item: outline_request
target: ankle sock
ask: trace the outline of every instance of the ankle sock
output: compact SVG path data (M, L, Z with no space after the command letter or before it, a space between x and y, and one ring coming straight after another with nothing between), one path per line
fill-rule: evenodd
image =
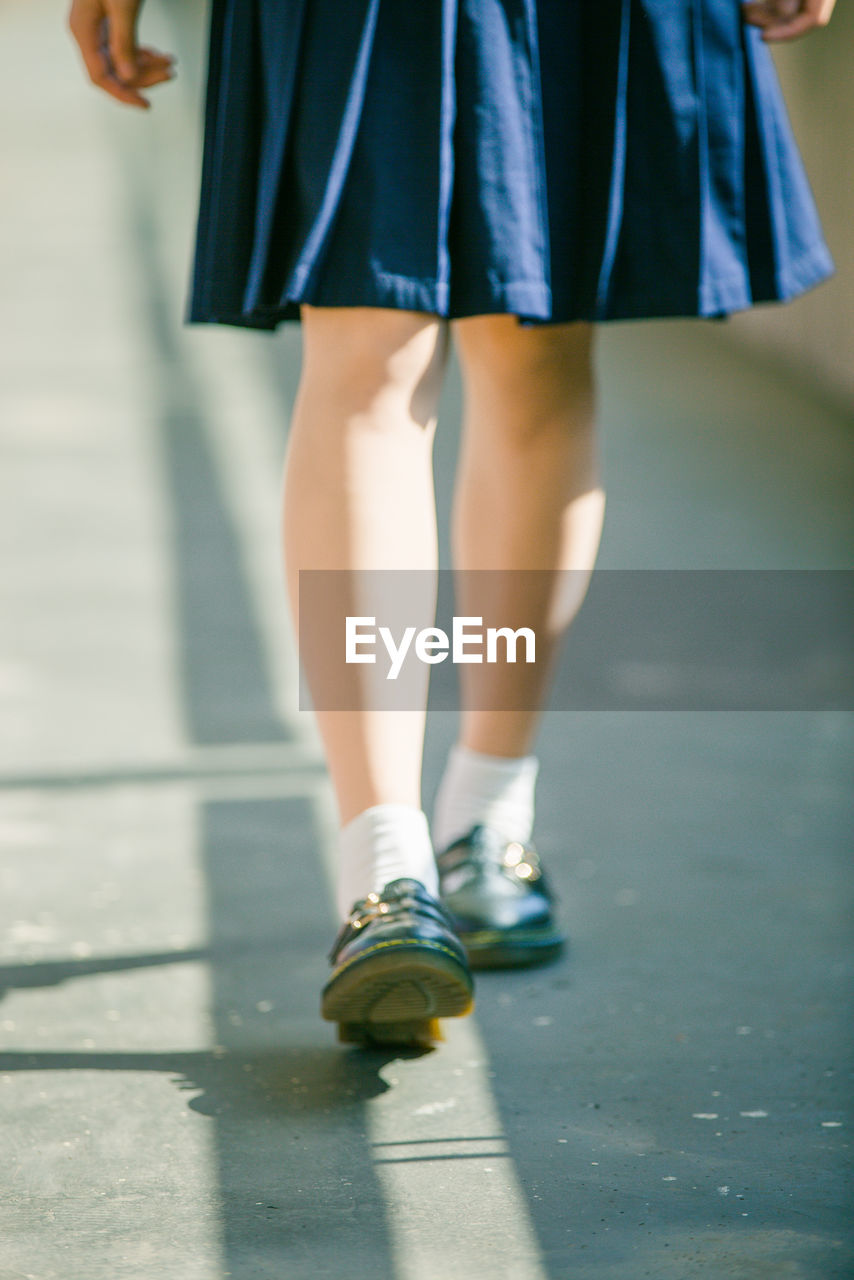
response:
M505 838L525 843L531 839L534 819L534 793L540 762L535 755L510 758L475 752L460 744L454 744L450 750L446 767L437 792L433 815L432 832L435 849L440 852L478 823L484 823L501 831Z
M402 803L386 803L367 808L343 826L339 833L338 860L337 906L341 920L346 919L355 903L371 892L379 892L390 882L403 876L419 880L431 894L438 897L438 876L427 817L423 810Z

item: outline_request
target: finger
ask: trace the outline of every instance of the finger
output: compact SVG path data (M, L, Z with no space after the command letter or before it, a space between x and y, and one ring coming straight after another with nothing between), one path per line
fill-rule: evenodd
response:
M801 0L750 0L742 5L743 18L754 25L764 28L768 28L781 21L794 19L801 9Z
M153 68L140 71L135 78L132 85L128 87L138 90L147 89L157 84L169 81L174 78L174 73L168 68Z
M89 79L91 83L118 101L137 108L148 109L151 104L134 88L122 84L114 74L105 42L105 33L101 6L75 6L70 14L68 27L79 49Z
M150 107L150 103L142 94L137 86L126 84L110 71L99 84L100 88L118 101L130 106L147 109Z
M139 65L174 65L175 61L174 55L162 52L146 46L139 46L137 52L137 60Z
M771 41L791 40L803 35L819 26L827 26L835 5L835 0L766 0L766 4L777 9L777 17L769 23L764 23L764 39Z
M98 83L98 87L118 101L127 105L147 109L151 106L149 101L137 90L121 82L114 75L110 74Z
M807 6L810 11L815 13L817 25L822 26L826 26L829 22L835 6L835 0L808 0Z
M752 11L757 17L769 22L792 19L806 7L802 0L743 0L741 6L742 10Z
M148 107L148 102L130 86L125 85L117 79L109 64L109 60L101 50L93 54L88 48L84 53L84 61L90 81L97 87L118 100L131 105Z
M85 67L91 81L99 87L110 71L109 63L102 45L102 30L100 18L94 12L86 14L82 19L73 13L69 26L80 51Z
M117 76L120 80L128 82L132 81L137 72L136 19L137 9L124 4L113 3L108 5L109 20L108 31L108 43L109 55Z
M753 25L763 30L770 25L770 19L766 13L753 10L745 10L743 16L745 22L750 25Z
M806 6L803 0L744 0L741 6L743 15L756 25L767 27L783 22L794 20Z
M802 13L790 22L779 23L765 29L763 33L763 39L767 41L783 41L797 38L815 27L817 23L815 16L808 13Z
M149 59L141 54L137 60L137 70L133 77L121 82L129 87L138 89L163 81L174 78L175 74L174 66L170 60L161 58Z

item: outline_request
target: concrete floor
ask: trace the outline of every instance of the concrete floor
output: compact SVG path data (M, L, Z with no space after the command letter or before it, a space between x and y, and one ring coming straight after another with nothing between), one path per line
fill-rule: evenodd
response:
M311 720L295 706L296 666L277 557L278 481L300 352L296 326L275 336L181 327L195 196L202 17L198 3L146 15L145 38L179 50L182 76L143 118L88 91L53 5L18 0L0 11L2 202L0 577L0 937L0 1091L5 1125L0 1280L197 1280L336 1277L657 1280L839 1280L854 1274L850 1169L853 721L850 711L549 712L543 724L537 838L558 887L573 949L567 961L541 971L478 978L476 1015L447 1025L447 1043L428 1055L341 1049L316 1010L334 924L328 874L335 815ZM844 569L852 563L852 421L810 389L746 361L714 324L618 325L601 334L602 447L609 508L600 568ZM436 446L440 515L447 520L459 415L458 375L450 372ZM455 724L449 711L430 721L424 775L428 810Z

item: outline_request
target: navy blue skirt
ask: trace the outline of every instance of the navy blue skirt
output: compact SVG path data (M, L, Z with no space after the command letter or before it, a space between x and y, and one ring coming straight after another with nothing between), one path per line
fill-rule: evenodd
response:
M755 28L743 24L736 0L213 0L199 215L187 320L267 328L299 318L299 304L406 308L451 318L508 311L525 324L670 316L721 316L762 301L791 299L834 271L767 47Z

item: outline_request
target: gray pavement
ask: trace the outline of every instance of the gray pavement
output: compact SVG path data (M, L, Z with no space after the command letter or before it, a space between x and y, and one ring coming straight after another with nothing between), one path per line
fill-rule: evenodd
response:
M179 52L182 74L144 118L99 98L83 83L54 5L32 0L0 7L0 144L2 148L0 578L0 1093L4 1138L0 1280L197 1280L338 1277L672 1280L838 1280L854 1274L850 1172L853 716L846 712L549 713L543 721L537 839L557 883L573 944L568 961L538 972L480 977L475 1016L447 1024L447 1042L429 1055L344 1050L316 1012L333 926L328 866L334 831L332 802L311 720L296 708L296 665L278 564L278 483L299 358L299 328L271 336L181 327L200 141L201 5L150 8L144 36ZM852 565L852 421L841 408L779 371L751 365L714 324L618 325L601 335L602 445L608 504L602 568L838 568ZM453 368L443 401L437 456L440 517L447 522L459 413L459 383ZM455 723L444 711L430 721L424 772L428 810Z

